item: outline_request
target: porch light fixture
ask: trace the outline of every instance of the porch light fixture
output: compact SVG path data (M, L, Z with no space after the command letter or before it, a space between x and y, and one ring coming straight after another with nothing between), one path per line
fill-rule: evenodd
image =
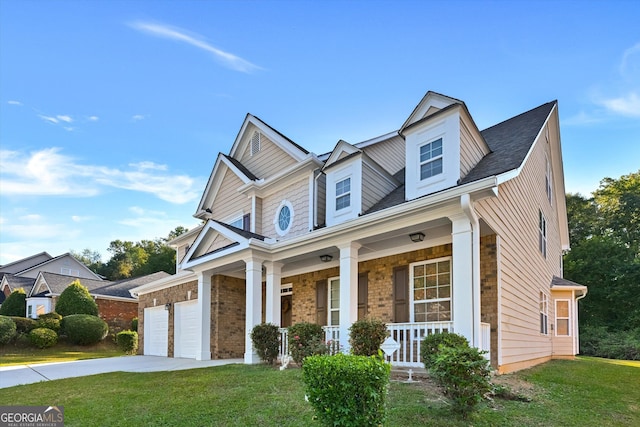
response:
M328 254L323 254L325 255L321 255L320 258L322 262L329 262L331 261L333 257L332 256Z
M416 232L418 233L413 233L409 236L412 242L416 243L421 242L424 240L425 236L425 234L421 232Z
M166 303L164 307L166 311L170 310L171 304L172 303Z

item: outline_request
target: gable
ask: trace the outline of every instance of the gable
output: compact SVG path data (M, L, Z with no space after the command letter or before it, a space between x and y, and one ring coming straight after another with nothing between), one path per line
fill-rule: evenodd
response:
M211 200L209 209L211 210L211 217L226 222L230 222L243 215L251 212L251 201L246 195L239 192L238 189L245 183L234 173L228 168L223 174L220 184L215 195L215 199Z
M81 262L77 260L71 255L67 253L51 259L40 264L23 271L18 274L21 277L27 277L35 279L40 272L46 272L87 279L98 280L102 280L102 278L93 272Z
M53 257L46 252L42 252L31 256L0 266L0 272L6 273L15 274L35 266L52 259Z
M453 104L465 105L462 101L435 92L429 91L418 104L402 126L399 133L401 133L409 126L425 118L435 114L445 108Z
M297 161L279 145L275 143L259 129L250 125L248 134L244 138L246 141L243 152L239 155L238 160L257 176L262 179L266 179L277 174L282 169L295 165ZM260 147L256 152L256 145ZM259 143L255 142L259 139Z

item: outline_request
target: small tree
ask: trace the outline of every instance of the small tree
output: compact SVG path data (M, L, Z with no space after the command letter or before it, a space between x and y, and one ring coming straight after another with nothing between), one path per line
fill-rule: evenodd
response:
M263 323L255 326L251 332L251 338L257 353L261 360L271 365L277 359L279 350L279 333L278 328L276 325L269 323Z
M25 317L26 313L26 294L23 288L18 288L13 291L0 306L0 315L9 316Z
M355 355L370 356L377 355L380 348L388 333L385 323L380 320L366 318L355 322L349 327L350 335L351 353Z
M74 314L86 314L96 316L98 315L98 308L96 303L89 293L88 289L81 284L79 280L75 280L61 293L56 305L55 311L63 317Z

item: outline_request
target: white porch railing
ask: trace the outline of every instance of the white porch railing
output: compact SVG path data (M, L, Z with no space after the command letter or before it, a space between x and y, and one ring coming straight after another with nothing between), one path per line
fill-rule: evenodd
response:
M339 330L339 326L323 326L324 336L324 342L328 345L330 354L335 354L340 352ZM278 357L281 358L282 355L289 354L288 337L288 328L279 328L280 335L279 340L280 348Z

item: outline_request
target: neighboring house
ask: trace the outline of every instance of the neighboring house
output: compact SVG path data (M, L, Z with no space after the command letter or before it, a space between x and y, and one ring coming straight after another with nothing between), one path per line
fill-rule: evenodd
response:
M284 327L305 320L323 325L327 339L337 340L345 351L349 350L348 329L355 320L367 316L384 320L399 348L390 359L395 366L421 366L419 354L420 339L426 334L446 330L462 334L476 347L487 350L493 367L504 373L556 358L572 358L578 351L577 301L586 295L586 287L562 279L562 253L569 248L569 241L557 101L549 102L480 132L462 101L429 91L398 130L357 144L340 141L330 153L319 155L309 152L255 116L247 115L228 155L219 153L195 215L204 224L170 242L177 249L177 274L131 290L139 299L140 338L143 354L203 359L244 357L245 363L258 362L249 334L253 326L265 320Z
M40 315L54 311L57 300L61 293L72 283L77 280L88 289L97 304L100 317L108 323L112 332L130 328L132 319L137 316L137 298L133 297L129 291L133 288L170 276L167 272L160 272L136 278L125 279L114 282L105 280L92 272L68 253L55 258L47 255L49 259L43 260L41 254L0 267L0 271L5 273L0 282L0 287L3 295L9 295L14 289L23 288L27 294L26 303L26 317L36 318ZM40 261L36 264L26 262L32 265L25 266L25 261L29 259ZM13 267L17 262L23 270L16 271ZM16 273L5 272L5 267L9 270Z

